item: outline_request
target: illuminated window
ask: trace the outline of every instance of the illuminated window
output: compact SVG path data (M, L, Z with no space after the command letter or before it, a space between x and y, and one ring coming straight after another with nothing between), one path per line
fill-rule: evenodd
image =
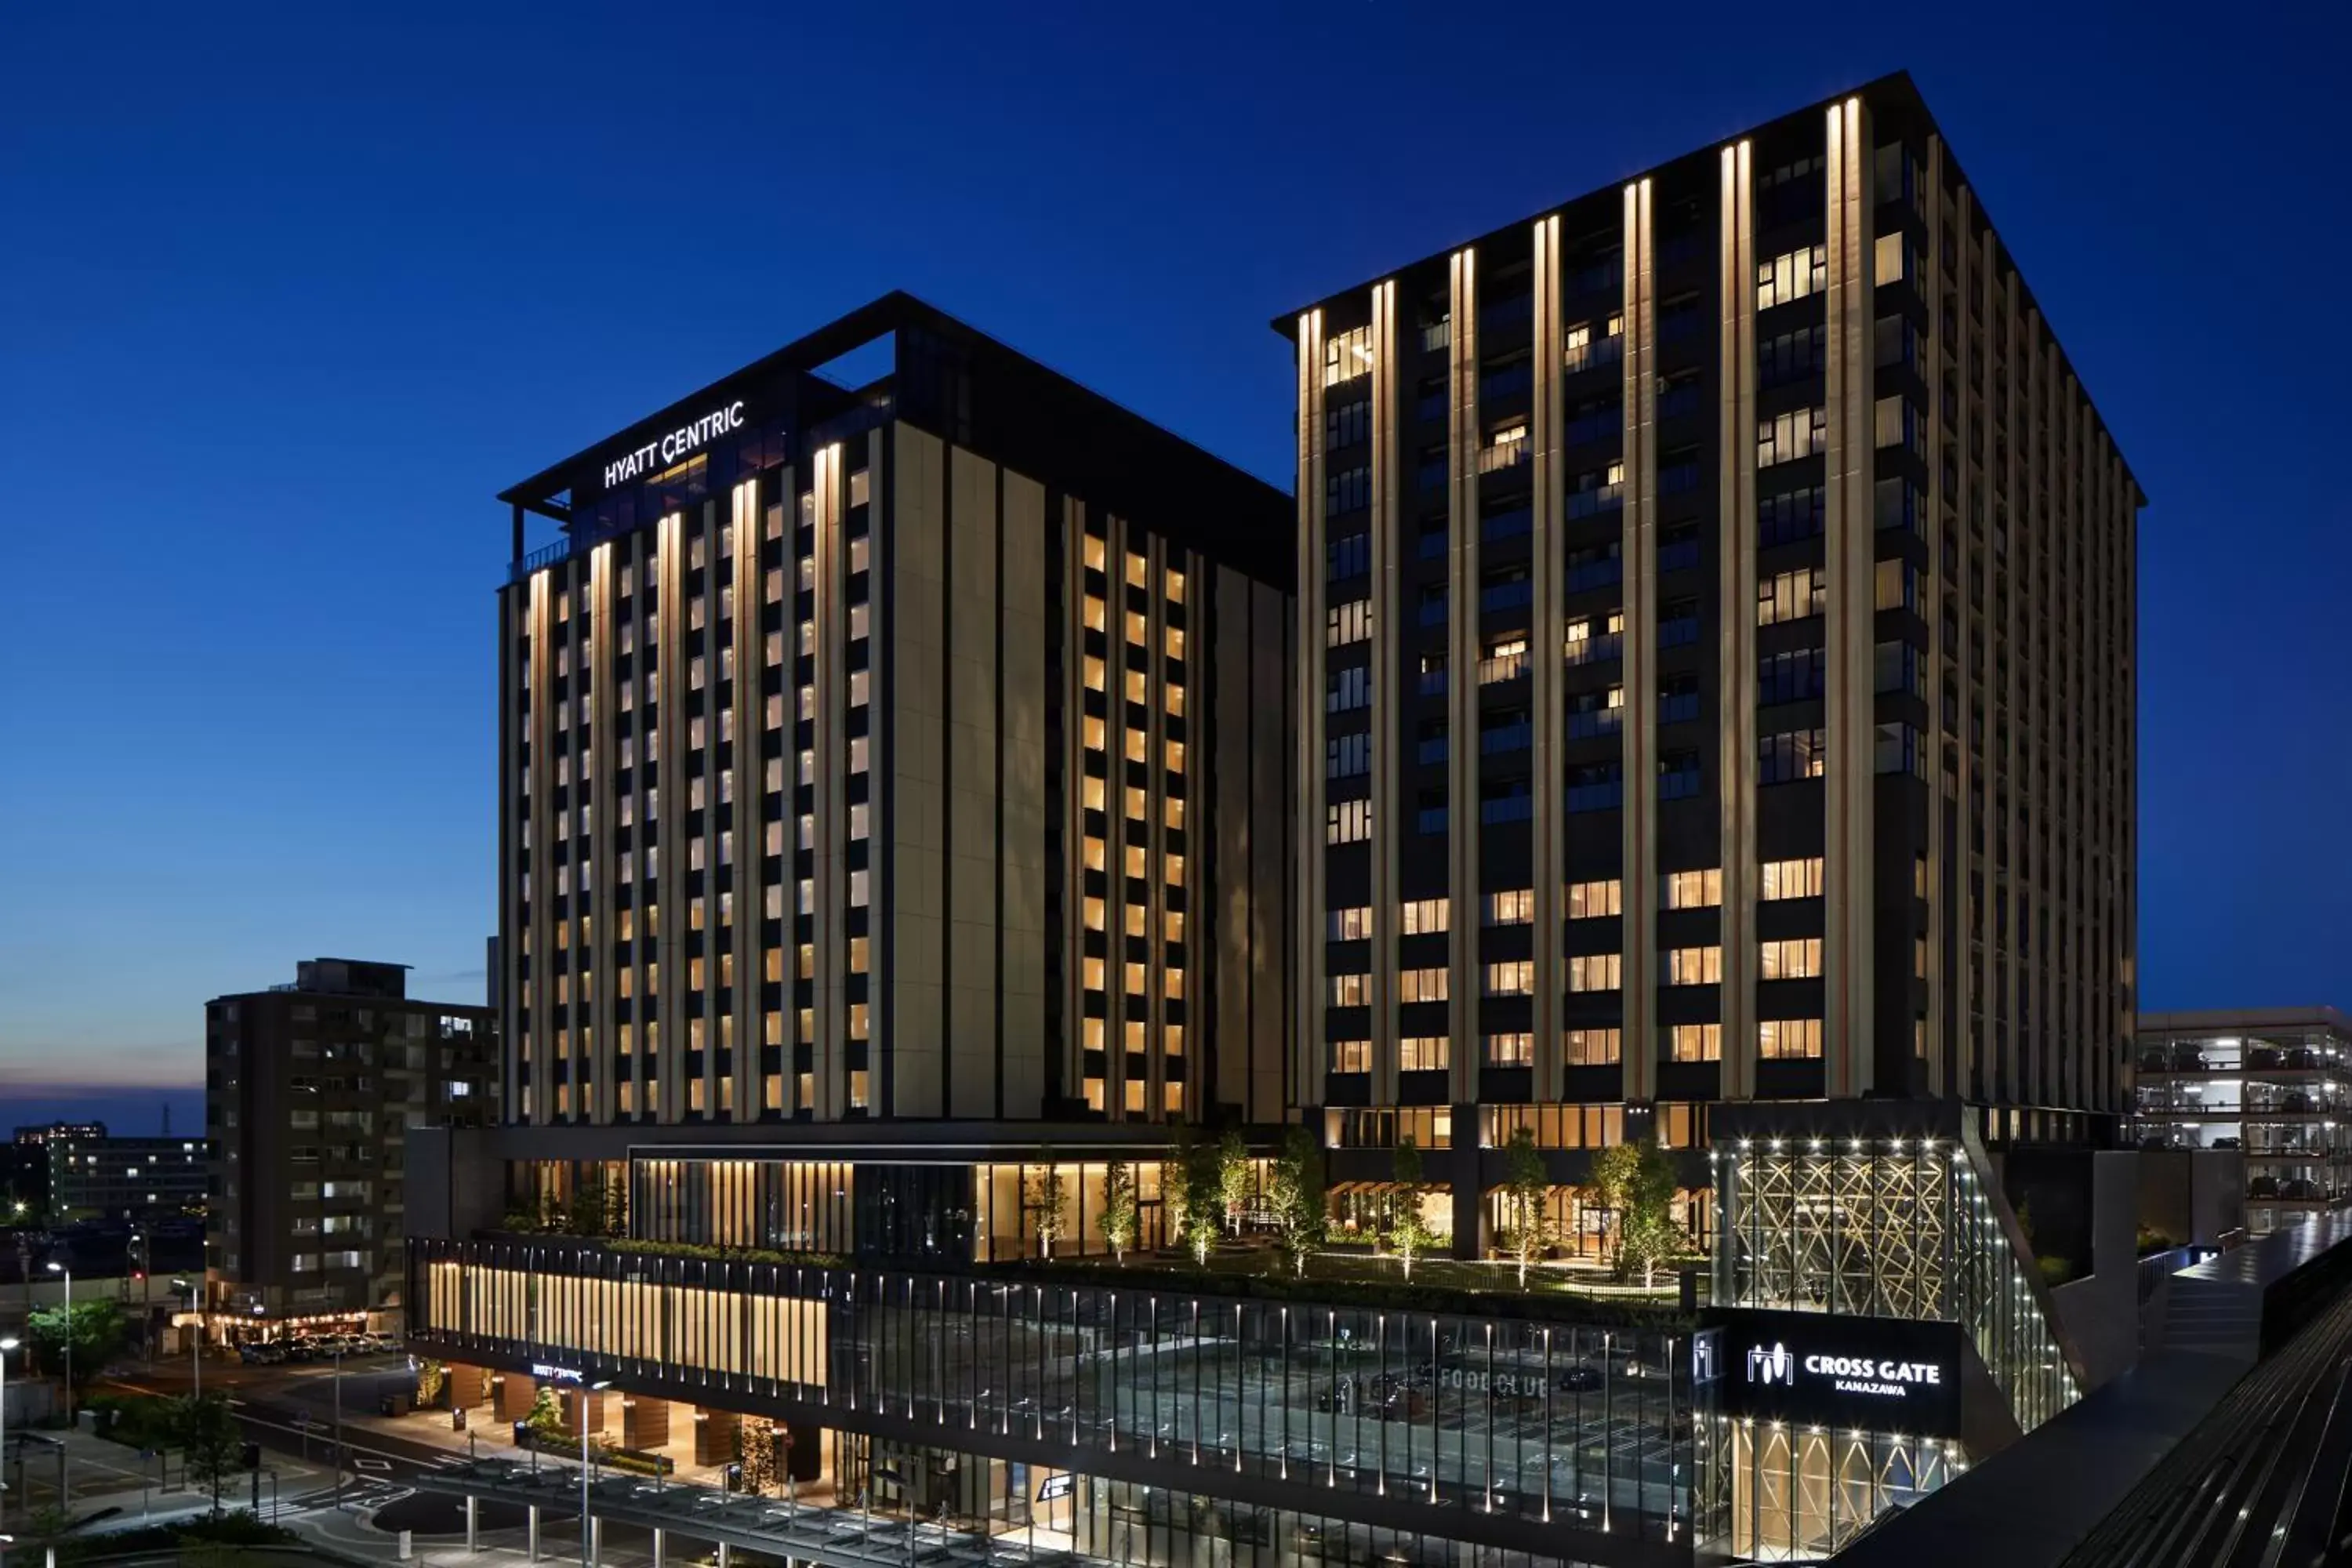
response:
M1822 1052L1822 1022L1819 1018L1763 1020L1759 1025L1759 1056L1765 1059L1819 1058Z
M1086 869L1102 872L1106 868L1106 857L1104 841L1098 837L1087 835L1083 841L1082 860Z
M1144 996L1147 989L1146 965L1139 962L1129 962L1124 965L1126 993L1132 999L1139 1003Z
M1717 906L1722 902L1720 869L1670 872L1663 879L1665 908L1677 910Z
M866 1110L870 1108L868 1085L869 1081L868 1069L854 1068L848 1071L848 1108L854 1110Z
M1125 553L1125 565L1126 580L1130 585L1142 586L1146 584L1148 574L1148 562L1143 554L1129 551Z
M1182 1111L1184 1100L1184 1084L1179 1079L1171 1079L1164 1082L1162 1088L1163 1111L1170 1116L1179 1115Z
M1081 805L1086 809L1099 811L1105 809L1105 784L1103 780L1085 775L1081 781Z
M1185 812L1185 801L1180 796L1170 796L1164 804L1164 816L1167 827L1180 830L1184 826Z
M1147 737L1142 729L1129 729L1125 731L1125 751L1128 761L1140 763L1146 759Z
M1172 943L1181 943L1184 939L1184 912L1177 910L1169 910L1164 914L1164 941Z
M1327 646L1336 647L1366 639L1370 636L1372 627L1372 607L1370 600L1359 600L1329 607L1327 613Z
M1371 1043L1369 1039L1329 1041L1328 1047L1330 1071L1337 1073L1358 1073L1370 1071L1371 1063Z
M1757 264L1757 309L1762 310L1826 290L1826 247L1821 244L1790 251Z
M1185 766L1185 742L1171 740L1165 742L1165 766L1169 772L1181 773Z
M1760 946L1759 978L1764 980L1819 977L1822 972L1822 942L1819 937L1763 942Z
M1129 1079L1124 1085L1124 1103L1126 1110L1132 1114L1140 1114L1144 1109L1147 1085L1141 1079Z
M1402 931L1406 935L1444 932L1449 929L1449 900L1444 897L1406 902L1402 909Z
M1125 621L1126 639L1131 645L1139 648L1147 645L1147 624L1145 616L1140 612L1131 610L1126 613Z
M1171 1024L1163 1028L1163 1049L1169 1057L1182 1057L1184 1045L1182 1025Z
M1123 910L1126 934L1140 938L1144 933L1146 911L1140 904L1128 904ZM1129 854L1140 854L1130 847Z
M1165 593L1168 599L1173 603L1181 604L1184 600L1186 585L1185 576L1181 572L1171 568L1165 571Z
M1106 547L1102 538L1089 534L1084 537L1083 547L1083 557L1085 565L1098 572L1106 569Z
M1124 847L1125 873L1129 879L1141 879L1147 876L1147 852L1142 845L1131 843Z
M1711 945L1670 949L1666 951L1665 984L1672 985L1690 985L1719 984L1721 977L1721 950L1719 945Z
M1170 626L1165 631L1165 654L1168 658L1180 660L1184 658L1185 645L1185 633L1182 627Z
M1617 953L1571 955L1569 960L1569 991L1573 992L1592 992L1613 991L1621 988L1622 955Z
M1084 921L1087 929L1099 931L1105 930L1105 909L1103 900L1099 898L1088 896L1084 899Z
M1368 799L1329 803L1327 806L1327 843L1336 844L1362 841L1369 838L1371 828L1370 803Z
M1169 716L1181 718L1186 710L1184 688L1180 684L1172 682L1166 687L1165 711Z
M1568 918L1571 920L1619 916L1622 907L1622 885L1620 879L1611 879L1573 884L1567 888Z
M1106 981L1105 962L1101 957L1087 956L1083 959L1082 970L1083 984L1086 989L1099 993L1104 989Z
M1084 683L1088 689L1101 691L1106 689L1106 668L1103 660L1097 656L1086 655L1083 661Z
M1533 917L1533 890L1529 889L1502 890L1490 893L1486 897L1485 923L1493 927L1531 923Z
M1821 568L1808 566L1759 581L1758 594L1758 624L1761 626L1824 615L1826 605L1826 573Z
M1404 1002L1441 1002L1449 999L1449 971L1442 966L1402 971L1399 976L1399 1000Z
M1669 1036L1670 1059L1678 1062L1717 1061L1720 1059L1720 1025L1716 1023L1679 1024L1672 1026Z
M1335 385L1368 374L1373 363L1369 327L1358 327L1326 339L1324 378L1325 386Z
M1125 673L1125 689L1127 700L1139 706L1146 701L1147 690L1147 681L1143 669L1139 666L1129 668Z
M1564 1030L1562 1037L1563 1058L1567 1066L1613 1066L1619 1064L1621 1058L1621 1031L1615 1027Z
M1166 997L1171 1000L1182 1000L1184 994L1184 970L1172 965L1162 972L1163 991Z
M1327 914L1327 938L1333 941L1367 940L1371 934L1371 911L1368 905L1330 909Z
M1327 1003L1334 1006L1351 1006L1369 1005L1370 998L1370 975L1362 973L1334 973L1327 976Z
M1490 995L1519 995L1531 994L1533 987L1533 963L1529 959L1490 963L1485 966L1485 994Z
M1401 1071L1444 1070L1450 1063L1449 1037L1444 1036L1403 1037L1399 1043L1399 1068Z
M1533 1065L1533 1034L1525 1032L1488 1034L1485 1040L1485 1058L1486 1065L1493 1067L1522 1067Z
M1087 628L1099 632L1106 629L1106 615L1103 599L1089 593L1084 599L1084 621Z
M1135 822L1147 820L1147 794L1141 787L1129 785L1125 789L1125 816Z

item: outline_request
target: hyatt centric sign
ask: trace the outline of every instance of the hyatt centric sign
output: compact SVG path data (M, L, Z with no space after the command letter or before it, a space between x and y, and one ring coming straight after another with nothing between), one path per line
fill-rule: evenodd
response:
M604 465L604 488L608 489L662 472L702 448L717 438L742 427L745 422L745 401L738 399L709 411L695 420L625 452Z
M1963 1330L1955 1323L1727 1308L1714 1312L1694 1345L1694 1383L1725 1413L1769 1419L1940 1436L1958 1436L1964 1365L1969 1352Z

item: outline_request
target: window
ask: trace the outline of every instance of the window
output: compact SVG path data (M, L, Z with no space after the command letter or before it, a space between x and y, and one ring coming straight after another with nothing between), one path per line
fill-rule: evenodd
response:
M1446 1069L1450 1064L1449 1038L1444 1036L1403 1037L1400 1041L1399 1069L1406 1072Z
M1758 421L1756 463L1759 468L1804 458L1826 447L1826 416L1824 407L1796 410Z
M1448 979L1449 972L1444 966L1402 971L1399 977L1399 1000L1404 1002L1441 1002L1448 999L1449 990Z
M1898 230L1877 236L1874 248L1874 281L1881 284L1901 280L1906 275L1906 249L1904 234Z
M1897 560L1884 560L1876 563L1874 591L1876 610L1900 609L1916 612L1919 603L1917 569L1908 562Z
M1330 803L1327 808L1327 843L1335 844L1359 842L1369 838L1371 826L1370 804L1368 799Z
M1782 900L1822 897L1823 859L1816 858L1765 862L1761 868L1760 899L1767 901Z
M1327 740L1327 778L1338 778L1362 775L1369 772L1371 736L1366 731L1331 737Z
M1529 1032L1488 1034L1485 1039L1485 1062L1489 1067L1524 1067L1533 1065L1533 1036Z
M1568 918L1571 920L1610 917L1620 914L1622 907L1622 883L1618 878L1571 884L1566 889Z
M1358 1073L1370 1071L1371 1041L1364 1039L1351 1039L1328 1042L1329 1071L1336 1073Z
M1720 1025L1717 1023L1673 1025L1669 1031L1669 1059L1677 1062L1706 1062L1720 1060Z
M1825 489L1822 486L1813 486L1759 499L1759 544L1769 546L1821 536L1825 526Z
M1372 672L1368 666L1350 666L1327 673L1327 712L1334 712L1362 709L1369 705Z
M1563 1032L1562 1040L1564 1062L1569 1066L1616 1066L1621 1060L1621 1030L1612 1028L1570 1029Z
M1758 265L1757 309L1760 310L1807 297L1826 289L1826 247L1822 244L1789 251Z
M1334 449L1361 444L1370 439L1370 401L1359 398L1329 406L1326 411L1325 439L1327 447Z
M1822 1021L1817 1018L1763 1020L1759 1025L1759 1056L1765 1059L1820 1058L1822 1052Z
M1327 646L1340 646L1366 639L1370 636L1372 627L1372 608L1370 600L1358 600L1331 606L1327 613Z
M1407 902L1402 908L1402 931L1406 935L1444 932L1449 929L1449 900L1440 898Z
M1369 374L1374 362L1370 344L1370 331L1369 325L1337 333L1326 340L1324 385L1335 385Z
M1370 470L1368 466L1360 465L1329 474L1326 479L1326 516L1330 517L1365 509L1370 501Z
M1327 1002L1331 1006L1353 1006L1369 1005L1370 999L1370 975L1362 973L1336 973L1327 976L1328 988Z
M1670 949L1666 952L1666 984L1670 985L1719 984L1721 978L1721 950L1719 945L1712 945Z
M1617 953L1571 955L1569 960L1569 989L1571 993L1613 991L1621 988L1622 955Z
M1818 323L1773 337L1759 344L1759 384L1769 389L1822 371L1826 362L1826 325Z
M1764 942L1760 946L1759 978L1764 980L1819 977L1822 972L1821 938L1814 937Z
M1491 926L1502 926L1531 923L1533 916L1532 888L1493 892L1487 895L1486 900L1485 923Z
M1764 657L1759 660L1758 698L1759 708L1822 698L1825 690L1826 655L1821 647L1808 647Z
M1759 582L1758 625L1765 626L1824 615L1826 603L1826 574L1820 568L1803 568Z
M1331 581L1368 574L1370 559L1370 535L1366 532L1355 532L1332 540L1327 545L1327 574ZM1100 630L1099 601L1089 597L1088 602L1089 626Z
M1719 868L1667 873L1663 879L1664 905L1668 909L1686 909L1720 906L1721 900L1721 874Z
M1759 784L1769 784L1821 777L1825 772L1826 752L1825 730L1818 728L1769 734L1759 738Z
M1333 941L1367 940L1371 934L1370 908L1363 906L1333 908L1327 914L1327 939Z
M1485 994L1490 995L1522 995L1531 994L1533 987L1533 963L1528 960L1489 963L1485 969Z

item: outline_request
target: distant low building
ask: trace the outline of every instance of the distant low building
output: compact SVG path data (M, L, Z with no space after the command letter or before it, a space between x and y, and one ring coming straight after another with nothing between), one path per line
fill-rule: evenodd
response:
M160 1136L109 1136L101 1123L42 1129L46 1160L49 1218L54 1222L89 1219L148 1222L200 1215L206 1201L208 1151L204 1138Z
M206 1005L206 1118L215 1152L211 1166L212 1215L205 1251L206 1306L216 1336L276 1331L314 1320L381 1324L399 1312L404 1262L404 1139L411 1128L488 1125L496 1121L499 1078L492 1013L483 1006L407 998L404 965L333 959L301 962L293 985L216 998Z

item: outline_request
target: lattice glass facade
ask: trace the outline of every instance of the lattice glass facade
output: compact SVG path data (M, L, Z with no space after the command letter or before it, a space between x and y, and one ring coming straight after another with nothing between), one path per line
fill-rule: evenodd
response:
M1746 1140L1712 1155L1719 1242L1715 1254L1715 1301L1719 1305L1954 1321L1963 1325L2010 1404L2021 1429L2029 1431L2080 1398L2081 1387L2049 1326L2050 1307L2028 1265L1989 1204L1981 1153L1955 1139L1797 1140Z
M1701 1446L1717 1451L1700 1465L1701 1484L1696 1505L1699 1542L1726 1547L1736 1559L1758 1561L1815 1560L1838 1551L1887 1508L1914 1504L1958 1475L1965 1466L1958 1440L1842 1429L1835 1430L1718 1416L1708 1421Z

